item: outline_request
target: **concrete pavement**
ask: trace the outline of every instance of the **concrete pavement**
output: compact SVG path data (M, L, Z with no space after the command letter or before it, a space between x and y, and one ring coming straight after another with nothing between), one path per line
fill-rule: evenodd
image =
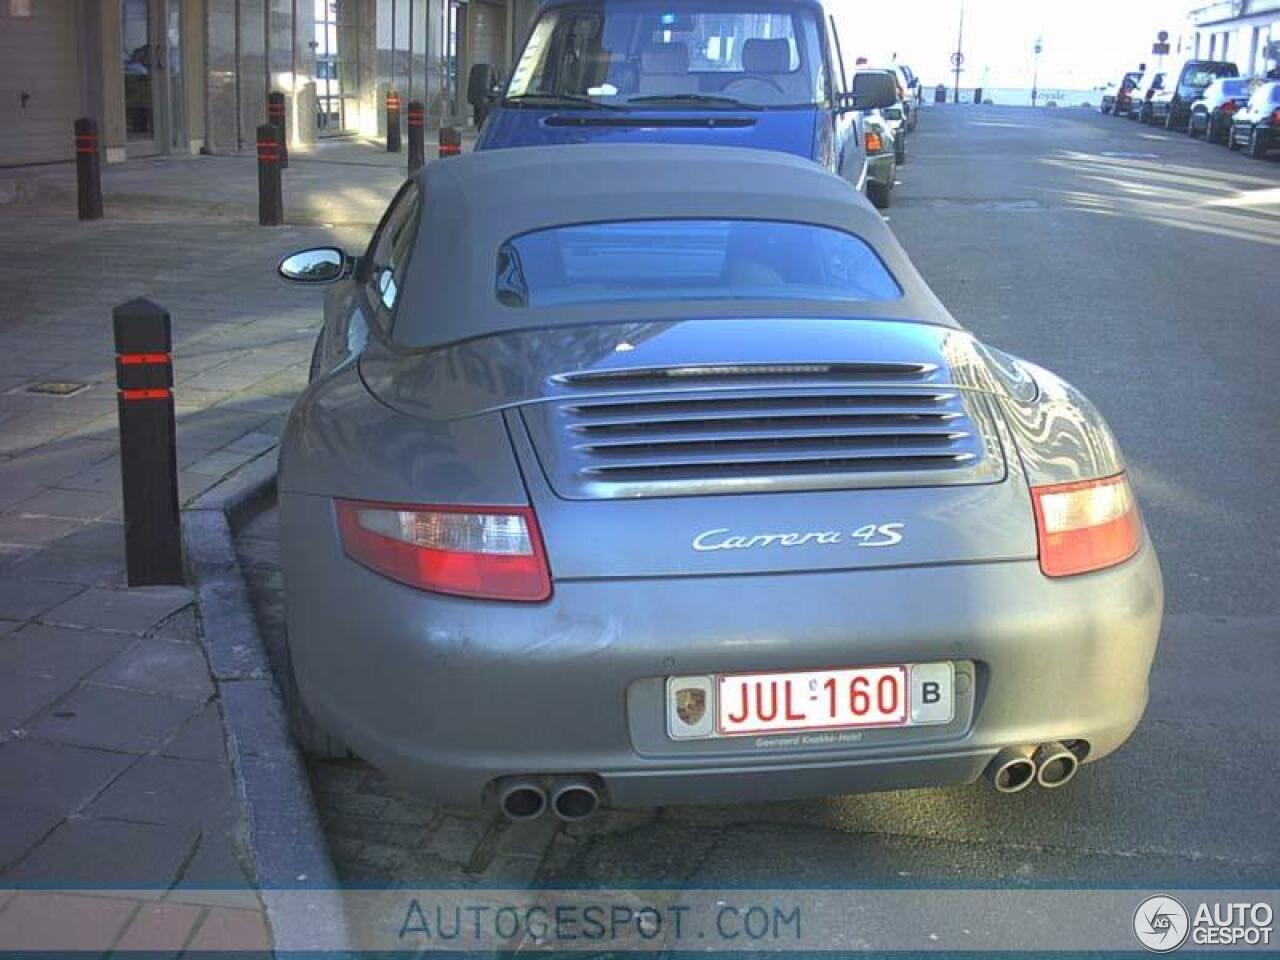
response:
M266 947L270 939L256 894L241 801L235 792L220 701L211 677L192 591L186 587L126 589L110 310L115 304L143 295L169 309L173 319L180 491L184 506L263 460L270 461L286 413L304 381L320 311L317 296L278 282L273 271L278 256L301 246L337 242L359 250L401 179L404 160L366 146L343 144L296 162L285 175L288 225L273 230L256 226L254 165L243 158L171 158L105 169L106 220L81 224L75 219L74 174L68 165L0 172L0 887L83 887L92 890L144 889L144 898L75 896L67 903L0 893L0 941L40 943L41 931L80 916L88 944Z

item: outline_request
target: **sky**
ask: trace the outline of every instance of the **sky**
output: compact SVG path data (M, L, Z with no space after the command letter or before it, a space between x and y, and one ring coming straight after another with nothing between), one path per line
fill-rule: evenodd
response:
M1030 87L1035 59L1033 51L1037 36L1044 41L1037 74L1040 88L1090 89L1109 81L1114 82L1140 62L1156 62L1150 51L1159 30L1168 30L1175 57L1179 35L1185 31L1188 0L963 0L965 61L961 87ZM896 51L899 62L909 64L928 88L942 81L950 86L953 79L949 59L956 45L962 0L827 0L826 8L837 17L846 64L858 56L867 56L872 64L887 64Z

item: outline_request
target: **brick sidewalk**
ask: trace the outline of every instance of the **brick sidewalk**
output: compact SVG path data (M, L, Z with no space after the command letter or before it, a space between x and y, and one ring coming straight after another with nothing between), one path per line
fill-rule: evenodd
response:
M260 943L263 929L240 841L244 833L190 589L125 589L110 310L130 297L146 296L170 310L173 318L180 491L185 504L259 457L271 457L287 411L304 381L321 308L319 295L277 281L274 262L291 249L335 241L359 251L403 173L370 148L344 144L343 162L300 161L285 175L291 227L256 227L251 163L239 158L188 158L127 164L104 176L107 220L81 225L65 192L70 166L0 172L0 181L38 185L0 204L0 887L145 888L173 907L142 907L140 901L86 897L66 909L111 927L108 942L143 943L158 930L181 944ZM51 921L37 904L52 902L0 890L0 942ZM31 392L31 386L50 381L82 385L62 397ZM239 896L194 897L191 889L238 888Z

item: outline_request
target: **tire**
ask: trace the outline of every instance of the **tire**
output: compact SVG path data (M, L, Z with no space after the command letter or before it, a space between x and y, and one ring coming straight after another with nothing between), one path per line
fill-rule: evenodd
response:
M282 695L291 732L300 750L306 758L320 760L347 760L356 757L347 746L325 731L303 703L298 687L290 653L286 641L281 681Z
M1214 116L1210 114L1207 120L1205 130L1205 140L1209 143L1217 143L1220 137L1220 133Z
M1255 127L1251 132L1248 152L1250 157L1257 159L1264 159L1267 151L1259 130Z
M1186 132L1190 139L1199 139L1196 129L1194 113L1188 119Z
M898 165L903 165L907 163L906 148L906 139L905 135L895 141L895 163Z
M888 209L891 205L891 188L884 184L874 181L867 181L867 194L869 199L876 208L881 210Z

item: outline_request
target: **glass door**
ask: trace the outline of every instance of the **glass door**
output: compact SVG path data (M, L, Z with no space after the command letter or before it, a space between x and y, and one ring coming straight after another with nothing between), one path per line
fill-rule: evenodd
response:
M354 127L358 112L353 91L357 90L355 64L349 53L352 37L350 19L357 14L342 0L314 0L314 36L310 45L315 52L316 118L317 136L333 136L348 133Z
M125 124L129 156L145 156L181 148L184 131L180 0L121 0L122 77L124 90Z

